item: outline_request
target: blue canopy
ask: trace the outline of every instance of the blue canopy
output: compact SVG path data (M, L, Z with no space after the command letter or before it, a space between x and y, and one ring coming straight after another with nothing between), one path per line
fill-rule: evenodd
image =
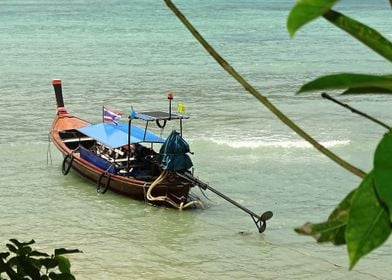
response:
M89 125L76 129L86 135L94 139L111 148L117 148L128 144L128 124L120 123L122 124L104 123L99 123L97 124ZM142 142L157 143L162 143L166 140L162 138L145 129L132 125L131 128L131 136L130 143L138 143Z

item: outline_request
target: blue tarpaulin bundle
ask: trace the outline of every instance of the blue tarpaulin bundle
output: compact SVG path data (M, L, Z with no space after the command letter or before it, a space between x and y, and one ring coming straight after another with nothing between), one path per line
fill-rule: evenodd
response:
M81 158L82 158L93 164L98 167L112 174L114 174L116 170L114 165L109 162L108 161L101 158L97 155L85 148L81 146L79 148Z
M190 158L187 154L190 151L188 143L183 139L179 133L173 130L161 147L160 152L161 165L162 169L166 170L177 171L181 171L190 169L193 165L193 164Z

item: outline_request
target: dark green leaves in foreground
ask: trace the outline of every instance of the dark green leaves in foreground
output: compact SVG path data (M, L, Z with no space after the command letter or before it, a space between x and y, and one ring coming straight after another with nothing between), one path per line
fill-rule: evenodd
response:
M377 192L379 196L382 201L390 210L390 220L392 223L392 159L392 130L386 134L384 136L377 148L375 153L374 164L374 178Z
M316 0L299 0L289 14L287 22L287 26L290 36L294 36L295 32L302 27L302 26L326 13L338 0L322 0L324 1Z
M293 8L288 16L287 27L290 35L293 36L297 30L306 24L315 19L322 16L336 26L345 31L383 57L392 62L392 43L376 30L368 26L345 15L331 9L333 5L338 1L336 0L300 0Z
M75 279L70 270L71 265L69 260L62 255L67 254L82 252L78 250L56 249L54 254L50 256L48 254L34 250L29 246L35 243L34 239L28 242L20 242L15 239L10 239L11 243L5 244L10 252L0 252L0 279L4 279L5 274L10 280L29 279L34 279L71 280Z
M302 86L298 92L301 93L303 92L316 91L338 89L345 89L344 94L363 93L392 93L392 75L370 75L362 74L343 73L339 74L336 74L320 77Z
M357 39L361 42L366 45L374 51L388 60L392 63L392 43L383 36L377 31L353 19L333 10L330 10L324 14L324 18L325 18L332 23L352 36Z
M294 229L297 233L305 235L309 235L315 238L320 243L326 242L330 242L336 245L340 245L345 244L345 232L351 205L351 200L356 190L354 190L341 202L331 214L327 221L322 223L317 224L307 223L301 227Z
M378 247L385 242L390 235L392 231L390 214L392 209L392 132L388 132L382 139L377 148L374 159L374 169L364 178L359 187L352 191L338 206L331 214L326 222L316 224L308 223L296 229L298 233L314 237L319 242L330 242L336 245L347 244L347 247L350 260L350 269L353 268L360 258Z
M374 186L374 172L370 172L365 178L357 190L352 200L351 208L345 235L350 261L350 269L352 269L359 259L385 242L391 232L391 225L389 221L389 215L387 210L378 200Z
M342 30L346 32L371 49L391 62L392 62L392 43L376 30L343 14L331 9L337 1L329 0L300 0L293 8L288 16L287 27L291 36L300 28L311 21L321 16ZM302 86L299 92L314 91L333 89L345 89L344 94L385 93L392 94L392 75L388 75L380 76L345 73L341 74L324 76L316 79Z

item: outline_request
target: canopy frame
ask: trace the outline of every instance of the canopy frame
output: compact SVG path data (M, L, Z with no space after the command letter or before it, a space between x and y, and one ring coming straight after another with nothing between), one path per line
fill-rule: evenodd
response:
M189 117L174 113L170 112L158 111L149 111L137 113L133 111L128 118L128 149L127 153L128 159L127 165L128 171L130 168L130 158L132 157L131 153L131 149L132 125L132 120L137 119L144 120L146 123L145 128L145 132L143 138L144 141L148 130L149 123L154 120L158 126L162 128L165 126L167 121L175 120L179 120L180 124L180 134L182 138L183 127L182 123L183 119L189 119ZM162 127L158 121L164 121L164 125ZM129 171L128 176L129 178ZM171 110L171 105L170 108Z

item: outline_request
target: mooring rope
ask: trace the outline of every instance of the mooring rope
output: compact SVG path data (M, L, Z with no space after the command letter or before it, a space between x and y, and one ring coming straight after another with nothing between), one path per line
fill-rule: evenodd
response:
M50 160L50 165L52 165L52 161L51 148L51 141L50 132L48 135L48 141L47 156L47 167L49 164L49 158Z
M159 201L166 202L173 206L175 208L182 210L190 206L198 204L199 205L203 208L204 208L204 206L200 200L196 200L190 201L186 203L182 202L179 204L175 202L170 198L167 195L154 197L151 193L153 189L157 186L166 178L169 173L167 170L166 170L161 173L161 174L149 187L147 193L147 200L152 202L153 201Z
M204 209L205 208L203 204L200 200L193 200L185 204L183 203L185 202L181 202L178 209L181 210L182 210L190 206L194 205L198 205L202 208Z
M167 196L163 196L153 197L151 193L153 189L157 186L165 179L168 174L168 171L164 170L161 174L150 186L148 189L147 194L147 200L150 201L161 201L170 203L172 205L176 208L178 208L178 204L176 203Z

